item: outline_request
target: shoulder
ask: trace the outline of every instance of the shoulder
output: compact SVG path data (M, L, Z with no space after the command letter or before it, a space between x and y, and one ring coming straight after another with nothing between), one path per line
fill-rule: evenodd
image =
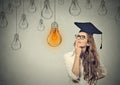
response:
M68 59L66 60L73 58L74 54L74 50L71 51L64 54L64 60L65 60Z

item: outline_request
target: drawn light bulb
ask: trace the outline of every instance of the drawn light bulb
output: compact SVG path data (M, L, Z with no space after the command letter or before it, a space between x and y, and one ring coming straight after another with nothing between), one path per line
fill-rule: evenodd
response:
M1 11L0 14L0 28L6 28L8 24L8 22L6 18L5 12L3 11Z
M50 19L53 15L53 12L50 6L50 4L49 0L45 0L44 2L44 6L41 12L41 16L46 19Z
M77 0L72 0L71 4L69 8L69 12L72 16L76 16L80 15L81 9L79 5Z
M47 38L47 41L50 46L55 47L61 44L62 38L60 34L58 29L58 25L57 22L53 22L51 25L51 29L49 34Z
M34 0L30 0L30 2L28 12L32 13L36 12L36 8Z
M91 0L86 0L86 7L87 9L91 9L92 7L92 5Z
M105 2L106 1L102 0L101 1L98 11L98 14L102 16L102 15L106 15L107 13L107 9L105 3Z
M45 27L43 20L44 19L40 19L38 27L38 31L42 31L46 28Z
M117 24L120 24L120 5L117 10L117 12L115 16L115 20Z
M13 50L19 50L21 47L21 43L19 39L19 34L17 32L14 36L14 38L11 44L12 51Z
M63 5L64 4L64 0L58 0L58 4Z
M25 14L22 14L21 19L19 23L20 28L23 29L27 29L28 28L28 24L27 19Z
M13 13L13 6L11 2L9 2L6 9L6 13L11 14Z
M21 0L12 0L12 3L15 8L18 7L22 6L21 5Z

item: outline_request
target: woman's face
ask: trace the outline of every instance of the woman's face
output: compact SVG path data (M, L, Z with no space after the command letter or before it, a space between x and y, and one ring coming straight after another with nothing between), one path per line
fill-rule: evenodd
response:
M82 47L83 48L87 46L88 46L88 41L87 43L88 39L87 33L83 32L79 32L77 36L76 34L76 43L78 47Z

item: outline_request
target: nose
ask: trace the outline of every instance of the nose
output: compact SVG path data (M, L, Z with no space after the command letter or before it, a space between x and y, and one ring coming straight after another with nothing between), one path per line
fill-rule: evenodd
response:
M77 40L80 40L80 37L78 37Z
M79 37L78 36L77 40L81 41L81 38Z

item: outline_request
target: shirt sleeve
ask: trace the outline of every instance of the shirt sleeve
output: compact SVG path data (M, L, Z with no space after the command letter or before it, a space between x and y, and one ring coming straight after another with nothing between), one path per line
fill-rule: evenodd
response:
M100 73L102 73L105 77L107 74L107 70L104 65L102 61L100 59L100 67L99 65Z
M73 56L75 55L71 55L74 53L68 53L64 55L64 62L69 76L71 78L74 80L78 80L79 78L79 76L76 76L72 71L73 64L74 60L74 57Z

